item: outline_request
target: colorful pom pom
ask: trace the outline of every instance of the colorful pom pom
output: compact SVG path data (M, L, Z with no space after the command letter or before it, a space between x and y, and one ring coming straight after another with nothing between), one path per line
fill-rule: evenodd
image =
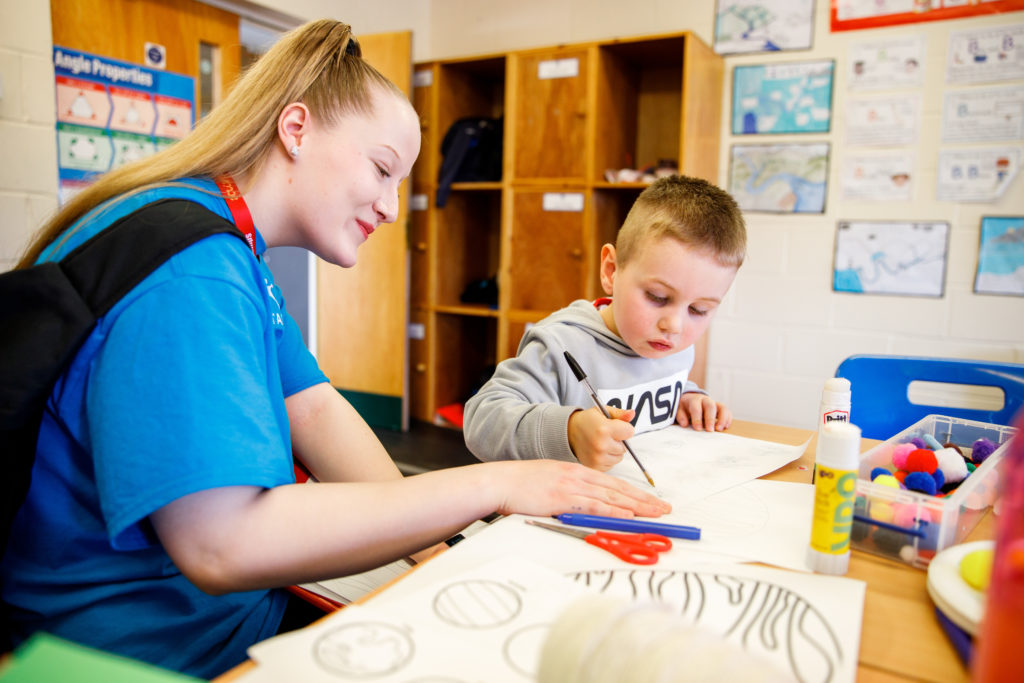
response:
M906 476L909 472L905 470L898 470L891 475L902 485L905 481Z
M936 469L931 475L935 482L937 492L941 488L945 485L945 477L943 471L940 469Z
M899 489L899 482L895 477L889 474L885 474L877 477L872 481L877 484L895 489Z
M896 505L894 511L893 523L904 528L914 528L917 520L917 516L916 505Z
M922 437L925 442L927 447L931 450L938 450L942 448L942 445L930 434L925 433Z
M946 447L934 453L938 463L938 469L943 472L945 483L957 483L966 478L968 471L966 462L963 458L959 450L953 447Z
M990 455L995 451L996 445L990 440L986 438L982 438L975 441L972 446L972 453L971 458L974 463L980 465Z
M985 591L989 584L992 569L994 554L994 548L987 548L967 553L961 560L959 567L959 572L964 581L973 588L980 591Z
M946 448L955 449L962 457L966 457L962 449L957 445L951 442L948 442L942 445L945 450Z
M930 474L936 470L938 466L938 462L935 455L932 451L925 449L917 449L909 454L905 469L911 472L925 472Z
M913 437L910 441L915 447L923 449L927 448L927 444L922 438L918 437Z
M896 445L892 452L892 464L898 469L904 469L907 457L915 448L914 444L908 443Z
M883 467L876 467L871 470L870 479L873 481L876 477L884 475L891 475L891 472L887 468Z
M869 524L855 519L852 526L851 533L851 542L858 543L864 540L870 533L873 527Z
M901 549L906 543L906 535L900 532L895 531L883 528L877 528L872 535L872 539L878 549L891 555L898 555Z
M935 479L928 472L910 472L905 479L904 482L908 489L930 495L934 495L937 490Z

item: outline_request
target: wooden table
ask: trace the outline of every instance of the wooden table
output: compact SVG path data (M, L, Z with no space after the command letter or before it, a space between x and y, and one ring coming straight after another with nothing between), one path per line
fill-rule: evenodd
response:
M936 620L933 604L926 590L926 571L854 549L847 577L865 581L866 587L857 675L858 683L886 682L906 680L944 682L969 681L969 675ZM735 420L729 434L788 444L801 444L813 433L808 430ZM763 477L772 480L811 483L816 435L801 458ZM990 514L986 515L966 540L977 540L995 537ZM256 665L246 662L215 679L219 683L236 680ZM358 602L366 602L389 586L385 585ZM862 452L879 442L865 439L862 444Z

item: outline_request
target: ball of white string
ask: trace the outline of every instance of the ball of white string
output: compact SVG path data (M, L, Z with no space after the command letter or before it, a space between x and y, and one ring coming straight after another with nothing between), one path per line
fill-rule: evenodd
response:
M552 625L542 647L537 678L538 683L687 683L731 681L758 683L779 683L792 680L772 664L718 635L691 625L664 603L633 601L594 593L574 600Z

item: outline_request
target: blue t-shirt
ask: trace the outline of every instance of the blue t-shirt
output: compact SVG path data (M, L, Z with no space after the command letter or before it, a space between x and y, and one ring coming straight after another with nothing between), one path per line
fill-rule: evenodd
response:
M205 238L172 257L118 302L99 322L51 393L42 423L29 493L15 520L2 565L2 593L16 641L39 629L79 642L205 678L213 677L245 659L246 647L277 632L286 599L282 591L252 591L210 597L185 579L158 541L148 517L153 511L187 494L216 487L240 485L270 487L294 482L289 426L283 398L327 380L306 348L269 270L240 239L226 234ZM161 187L113 200L85 217L41 256L41 260L56 260L117 219L157 199L185 197L230 220L230 214L214 182L191 179L176 187ZM261 255L266 245L257 231L256 250Z

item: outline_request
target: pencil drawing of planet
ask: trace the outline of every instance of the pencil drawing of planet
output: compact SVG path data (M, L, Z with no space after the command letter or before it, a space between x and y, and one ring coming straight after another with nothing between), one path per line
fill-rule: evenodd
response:
M339 676L356 678L381 676L393 673L407 665L413 655L413 642L409 634L390 624L382 622L360 622L337 627L328 631L315 641L313 648L314 657L323 668Z
M454 626L471 629L496 627L507 623L516 618L522 609L522 600L520 595L511 588L499 582L486 580L468 580L449 585L439 592L433 602L434 611L440 619Z
M685 619L742 646L749 652L768 658L803 683L837 681L844 659L857 656L857 652L846 652L826 616L805 598L788 588L766 581L729 574L666 570L605 570L601 571L582 571L567 576L602 593L638 600L653 600L671 605Z

